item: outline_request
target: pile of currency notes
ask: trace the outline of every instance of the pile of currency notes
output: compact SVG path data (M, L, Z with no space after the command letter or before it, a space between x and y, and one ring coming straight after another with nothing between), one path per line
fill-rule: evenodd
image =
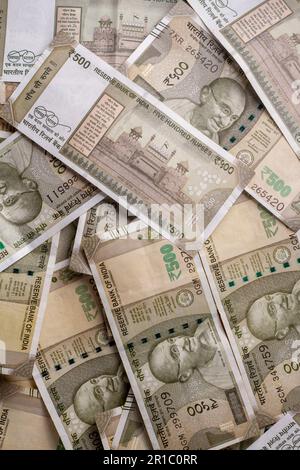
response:
M300 1L291 0L0 0L0 450L189 450L300 449Z

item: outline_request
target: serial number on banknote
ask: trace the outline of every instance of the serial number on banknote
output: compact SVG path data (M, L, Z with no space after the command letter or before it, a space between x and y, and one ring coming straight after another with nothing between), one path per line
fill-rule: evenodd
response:
M272 374L272 379L275 384L277 384L276 388L276 392L280 401L281 404L286 403L286 395L283 389L283 386L279 383L277 382L280 382L280 378L276 369L275 368L274 362L271 356L272 356L268 346L266 344L262 344L259 346L259 350L264 361L266 367L270 372L271 376Z
M256 194L267 201L270 205L278 210L278 212L282 212L285 208L285 204L272 194L268 193L265 189L257 184L255 184L251 186L251 190L256 192Z
M47 197L52 204L54 202L53 197L57 199L61 198L60 197L60 195L64 194L73 187L74 183L76 183L78 180L78 176L76 175L74 175L66 181L61 185L59 186L54 190L52 190L51 195L47 193Z

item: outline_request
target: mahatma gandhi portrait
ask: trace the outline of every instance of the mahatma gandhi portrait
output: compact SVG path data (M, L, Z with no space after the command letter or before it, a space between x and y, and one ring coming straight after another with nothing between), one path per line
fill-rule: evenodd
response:
M300 333L300 280L295 285L291 293L284 293L278 292L264 296L255 301L247 313L247 321L250 332L258 339L265 340L275 339L280 340L284 339L292 326Z
M92 379L84 383L77 391L74 398L74 409L79 419L87 424L91 425L95 424L95 417L97 413L106 411L123 405L124 402L128 393L128 384L126 375L122 366L120 366L116 376L112 375L103 375Z
M195 103L187 99L174 99L166 100L165 104L179 114L194 127L199 130L215 142L219 144L219 133L230 128L241 116L245 110L246 102L246 95L244 89L236 80L229 78L219 78L207 85L202 87L199 98L199 103Z
M0 215L7 221L18 226L26 224L35 219L40 213L42 206L42 199L39 191L37 182L31 179L24 177L23 173L19 173L16 167L4 162L0 164Z
M178 336L164 340L154 347L149 356L149 367L154 377L158 380L164 383L183 383L188 381L196 370L202 376L205 381L214 385L220 388L226 389L232 387L232 381L228 371L220 362L220 357L217 353L218 349L210 329L207 322L203 322L196 330L193 336Z

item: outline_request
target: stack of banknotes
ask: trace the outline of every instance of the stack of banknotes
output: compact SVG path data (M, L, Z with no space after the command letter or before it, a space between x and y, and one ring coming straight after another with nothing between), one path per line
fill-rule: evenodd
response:
M110 449L117 450L298 450L300 446L300 2L294 0L44 0L0 0L0 450Z

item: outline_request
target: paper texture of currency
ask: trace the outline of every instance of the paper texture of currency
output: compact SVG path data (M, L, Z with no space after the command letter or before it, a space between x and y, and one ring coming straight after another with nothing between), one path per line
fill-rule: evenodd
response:
M221 43L241 66L260 97L293 149L300 159L300 84L299 80L300 52L299 44L300 6L298 0L254 0L243 2L236 0L217 2L213 0L189 0L190 4L195 10Z
M117 407L107 411L98 413L95 417L96 423L103 447L104 450L112 450L112 444L120 419L122 412L122 407Z
M116 212L115 208L106 203L106 199L105 199L80 217L78 225L70 262L70 267L76 272L80 272L86 274L91 274L88 262L86 258L82 244L84 239L92 236L99 231L105 231L116 227L117 222L116 219Z
M0 333L0 364L2 368L16 369L32 360L35 356L36 351L44 314L47 302L47 297L54 267L58 240L57 236L53 238L53 243L49 242L45 242L29 254L9 268L0 273L0 322L1 326Z
M215 232L206 243L201 255L212 291L230 342L237 359L249 396L257 410L261 426L267 426L284 412L290 410L296 410L300 406L299 367L299 331L300 319L299 296L300 268L300 244L298 238L271 214L252 200L243 197L234 206Z
M7 138L12 134L10 132L2 131L0 129L0 144ZM1 122L0 125L1 127Z
M127 227L131 236L126 239L117 239L102 243L95 235L93 243L88 239L87 256L121 357L152 444L154 449L171 450L196 450L212 448L221 448L254 435L257 431L245 390L222 328L204 276L200 280L192 257L164 240L148 240L148 229L136 231L136 222Z
M85 214L80 217L78 225L70 262L70 268L77 272L88 274L91 274L90 268L84 251L83 245L85 239L93 237L96 233L100 234L112 230L125 225L134 218L125 211L122 206L117 205L114 201L109 198L105 198L104 200L92 208Z
M102 448L100 438L97 430L95 417L97 413L109 410L125 402L129 387L115 346L108 340L102 312L102 306L92 277L75 273L69 269L67 260L64 267L60 262L58 270L54 272L43 327L40 338L39 349L34 369L34 378L54 424L66 449L83 449L90 450Z
M4 141L7 138L15 131L13 127L10 125L4 120L0 118L0 143ZM1 89L1 82L0 84L0 113L1 111L1 104L4 104L7 100L10 95L8 96L6 96L5 92L2 96Z
M2 119L0 117L0 135L3 140L11 135L14 131L14 129L6 122Z
M207 135L256 172L246 190L271 212L294 230L300 230L300 193L299 189L300 169L298 158L289 145L253 90L244 73L210 33L200 19L188 5L180 1L157 26L126 62L122 70L131 79L151 93L184 118L194 127ZM284 154L284 166L281 162Z
M162 225L161 231L166 237L186 240L190 225L178 228L177 220L183 218L184 210L188 221L194 216L200 225L195 244L200 244L217 225L251 178L252 172L241 162L236 160L206 136L195 130L181 118L81 45L69 45L69 39L62 35L43 56L10 98L14 126L49 152L69 166L133 213L158 230ZM176 221L170 224L170 215L174 212ZM147 214L151 203L151 217ZM195 212L201 205L201 214ZM75 107L73 97L78 96Z
M54 20L55 0L48 0L45 2L38 2L34 0L1 0L0 5L0 79L12 82L20 82L27 74L52 38L54 29Z
M0 271L11 265L70 223L88 209L103 198L94 186L85 181L55 158L48 154L25 137L16 133L0 145Z
M66 226L60 233L59 242L57 252L56 260L56 264L63 262L71 257L73 248L74 241L76 234L78 222L79 218L72 223Z
M70 35L92 52L117 69L121 65L146 37L159 20L163 17L172 6L176 4L177 0L64 0L56 0L56 15L55 32L64 31Z
M0 105L2 105L6 103L8 99L15 90L18 85L18 83L12 82L0 82Z
M17 84L11 83L11 84L3 82L0 82L0 112L1 114L2 107L7 101L8 99L16 88ZM15 132L15 129L4 120L0 118L0 143L10 136Z
M103 465L203 464L202 450L300 450L300 0L0 0L0 452L1 470L12 451L91 450Z
M51 419L37 391L31 383L29 384L19 380L16 377L2 376L0 378L0 450L56 450L59 444L59 438Z
M112 443L112 450L151 450L152 446L142 418L133 394L134 393L130 392L125 403L122 408L121 414Z
M119 67L124 61L144 39L155 25L178 0L48 0L41 2L34 0L0 0L0 79L10 82L20 82L28 73L52 39L53 35L63 31L67 33L94 53L115 67Z
M249 450L300 450L300 432L299 419L295 418L299 421L297 422L289 413L284 416L261 437L253 444L247 448Z

